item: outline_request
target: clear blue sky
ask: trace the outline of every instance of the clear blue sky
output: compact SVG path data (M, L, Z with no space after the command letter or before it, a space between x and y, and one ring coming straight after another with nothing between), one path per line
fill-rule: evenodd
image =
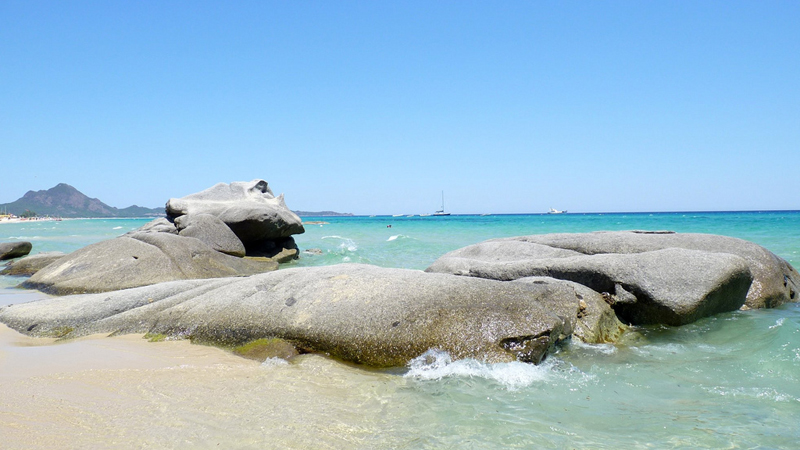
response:
M168 198L188 195L220 182L265 178L293 210L332 210L362 214L427 213L439 208L443 190L447 209L454 213L541 213L552 207L578 212L762 209L800 209L800 2L796 1L500 1L341 2L327 1L0 1L0 204L63 181L113 206L162 206Z

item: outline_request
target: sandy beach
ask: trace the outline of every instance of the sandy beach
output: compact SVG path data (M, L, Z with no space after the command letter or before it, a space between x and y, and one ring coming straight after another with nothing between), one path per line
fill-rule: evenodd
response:
M9 224L18 223L35 222L58 221L64 220L60 218L52 218L48 217L42 218L20 218L16 217L14 218L4 218L0 219L0 224Z
M114 337L94 336L66 342L26 337L0 324L0 431L3 449L99 448L361 448L365 438L374 443L374 437L385 424L388 405L396 409L400 404L386 400L404 380L400 377L357 370L320 356L304 355L293 362L261 363L241 358L221 349L191 344L187 341L149 342L140 335Z

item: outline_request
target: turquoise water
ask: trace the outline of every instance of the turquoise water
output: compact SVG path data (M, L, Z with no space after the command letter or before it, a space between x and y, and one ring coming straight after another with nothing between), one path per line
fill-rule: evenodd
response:
M362 439L360 448L798 448L800 435L800 306L793 303L773 310L741 311L719 315L687 326L641 328L616 345L591 345L572 343L561 348L538 367L520 363L487 365L472 361L450 361L448 355L432 352L391 376L373 379L377 411L356 419L375 431ZM304 219L329 222L322 225L307 225L305 234L295 237L301 250L318 249L322 254L304 253L292 266L305 266L355 262L384 266L424 269L442 253L490 238L543 233L638 229L724 234L757 242L800 267L800 212L749 212L741 213L595 214L421 217L325 217ZM28 239L34 243L34 251L71 251L90 243L122 234L143 224L145 220L72 220L60 222L0 225L0 241ZM12 286L21 280L1 277L0 286ZM6 287L5 296L20 292Z
M800 266L800 212L768 212L694 213L626 213L602 214L454 216L436 217L329 217L305 218L306 221L323 221L329 223L322 225L306 225L306 233L295 237L301 249L317 248L323 250L323 256L306 254L296 265L324 265L345 262L357 262L389 267L424 269L443 253L492 238L535 234L585 232L604 230L670 230L679 232L710 233L742 238L762 245L790 262L796 267Z

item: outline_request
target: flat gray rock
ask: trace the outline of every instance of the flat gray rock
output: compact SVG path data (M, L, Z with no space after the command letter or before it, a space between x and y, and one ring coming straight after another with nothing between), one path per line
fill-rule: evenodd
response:
M616 253L637 253L668 248L680 248L717 253L727 253L742 257L747 263L754 279L747 296L746 308L772 308L788 302L797 302L800 289L800 273L786 261L758 244L737 238L715 235L692 233L677 233L666 231L621 231L619 232L601 232L577 234L554 234L530 236L518 238L530 243L536 243L563 250L570 250L585 254Z
M564 320L538 302L545 298L550 302L573 305L576 315L580 309L579 288L554 287L559 281L510 283L401 269L388 269L355 264L289 269L242 278L178 281L108 293L67 296L0 308L0 321L21 332L37 336L75 337L93 333L157 333L221 345L236 345L262 338L277 337L287 340L303 351L323 352L346 361L380 367L402 366L431 348L447 351L455 358L473 358L488 362L520 360L537 363L554 344L568 333Z
M90 245L69 254L39 271L26 281L23 286L56 295L111 291L177 280L245 276L277 269L277 263L268 260L260 261L234 257L216 251L198 239L160 232L138 232Z
M12 242L0 243L0 260L6 260L16 258L23 256L28 255L32 249L32 243L25 241L18 241L16 242Z
M44 252L33 255L29 255L20 259L8 263L4 269L0 271L0 275L27 276L31 276L43 268L67 255L62 252Z
M215 216L210 214L188 214L175 218L175 225L180 236L196 238L207 244L215 250L232 256L243 257L246 253L245 248L242 242L224 222Z
M532 276L547 276L576 282L607 295L617 314L624 321L635 324L661 323L675 325L685 324L706 316L739 308L774 306L789 301L796 301L800 276L788 263L758 245L738 239L721 236L664 232L598 232L597 233L540 235L491 240L448 253L433 263L426 271L481 277L506 281Z
M276 198L264 180L255 180L248 182L220 183L206 190L180 198L170 198L166 205L166 211L168 218L174 219L180 216L190 214L210 214L219 218L236 234L246 247L267 240L275 240L303 233L304 229L300 218L285 205L283 194Z
M165 218L161 217L153 220L144 225L138 229L126 234L130 234L142 232L159 233L178 234L178 231L174 223Z

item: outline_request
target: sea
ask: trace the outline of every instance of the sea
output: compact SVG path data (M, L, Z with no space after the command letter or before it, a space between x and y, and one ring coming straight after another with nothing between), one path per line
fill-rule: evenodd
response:
M304 355L292 361L267 360L245 370L222 367L189 376L192 367L176 367L185 373L179 388L147 386L164 373L154 373L129 383L103 385L103 394L90 408L107 408L102 401L150 405L149 414L102 423L115 428L129 448L187 448L540 449L660 449L683 448L743 449L800 449L800 304L789 304L774 309L729 312L680 327L636 327L617 344L565 343L539 365L519 363L487 364L472 360L456 360L433 348L404 367L379 371L338 362L321 355ZM294 236L301 251L300 259L283 267L298 267L353 263L422 270L447 251L494 238L551 233L572 233L608 230L665 230L726 235L756 242L800 268L800 211L749 211L745 212L710 212L567 214L335 217L305 217L305 234ZM0 242L25 240L33 242L33 252L69 251L140 228L148 219L92 219L0 224ZM0 276L0 305L26 300L26 292L15 287L23 278ZM88 432L90 420L73 432ZM0 412L0 422L10 420Z

